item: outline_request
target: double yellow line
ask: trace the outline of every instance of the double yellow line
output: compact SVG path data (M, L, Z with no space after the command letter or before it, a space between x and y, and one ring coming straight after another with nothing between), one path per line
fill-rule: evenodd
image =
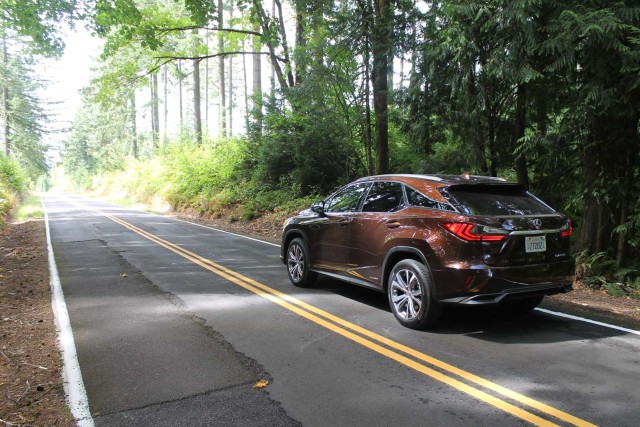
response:
M139 235L173 252L215 274L238 285L247 290L261 296L306 319L338 334L375 352L502 410L508 413L538 426L556 426L557 424L496 396L498 395L552 417L567 424L578 426L595 426L593 424L492 382L361 327L265 285L172 243L158 237L114 216L98 210L93 210ZM491 391L494 395L482 390L478 387Z

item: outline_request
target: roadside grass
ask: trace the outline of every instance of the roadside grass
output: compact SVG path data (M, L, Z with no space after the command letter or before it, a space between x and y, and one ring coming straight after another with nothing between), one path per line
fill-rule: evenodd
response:
M28 219L35 218L40 218L44 217L44 213L42 207L40 196L32 193L27 195L24 199L19 202L16 212L15 216L18 221L24 221Z

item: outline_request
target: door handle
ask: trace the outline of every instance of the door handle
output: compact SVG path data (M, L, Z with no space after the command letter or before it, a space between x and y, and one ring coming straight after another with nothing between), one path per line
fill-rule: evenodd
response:
M346 226L350 224L351 220L350 218L347 218L340 220L339 223L341 226Z
M385 222L385 226L390 229L393 229L398 228L402 225L399 222L395 221L391 221L386 223Z

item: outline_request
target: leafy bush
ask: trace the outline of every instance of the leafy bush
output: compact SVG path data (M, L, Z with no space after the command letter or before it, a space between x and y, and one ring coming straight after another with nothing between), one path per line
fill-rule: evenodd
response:
M24 173L16 161L10 158L6 158L4 155L0 154L0 226L3 226L6 216L9 212L17 203L20 194L26 190L26 178Z
M604 289L609 295L620 297L640 298L640 274L638 270L630 268L615 270L616 262L612 258L605 253L591 254L585 251L577 255L576 260L577 265L576 272L576 279L588 287L597 290Z
M306 84L292 91L288 96L295 108L271 106L269 112L264 118L265 130L256 147L255 163L257 167L252 174L252 180L274 188L288 190L295 195L300 196L319 192L328 193L362 172L363 166L359 160L352 136L353 130L345 119L331 103L330 99L310 90L311 81L307 80ZM308 97L318 98L317 102L309 101Z
M173 210L189 210L201 215L216 217L227 216L229 220L250 220L267 212L280 211L289 213L309 206L312 201L319 200L318 196L300 197L300 185L291 185L284 179L276 186L261 183L251 176L254 171L250 168L252 152L248 141L241 139L233 139L221 141L208 141L201 146L187 143L173 143L164 148L156 157L146 160L137 160L131 159L125 171L117 171L94 177L92 188L119 198L128 197L150 205L160 199L168 202Z
M4 186L8 190L20 193L26 190L27 186L26 182L27 182L25 174L19 165L14 159L5 157L4 155L0 154L0 185Z

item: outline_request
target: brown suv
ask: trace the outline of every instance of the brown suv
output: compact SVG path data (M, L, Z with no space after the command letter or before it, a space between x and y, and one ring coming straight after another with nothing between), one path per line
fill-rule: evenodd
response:
M436 322L444 304L502 304L513 310L528 311L537 306L544 296L572 290L573 259L570 253L571 223L567 217L551 208L520 185L489 177L437 175L385 175L359 179L286 221L283 232L281 256L293 285L304 287L313 284L318 273L387 293L392 311L400 323L411 328L423 328Z

